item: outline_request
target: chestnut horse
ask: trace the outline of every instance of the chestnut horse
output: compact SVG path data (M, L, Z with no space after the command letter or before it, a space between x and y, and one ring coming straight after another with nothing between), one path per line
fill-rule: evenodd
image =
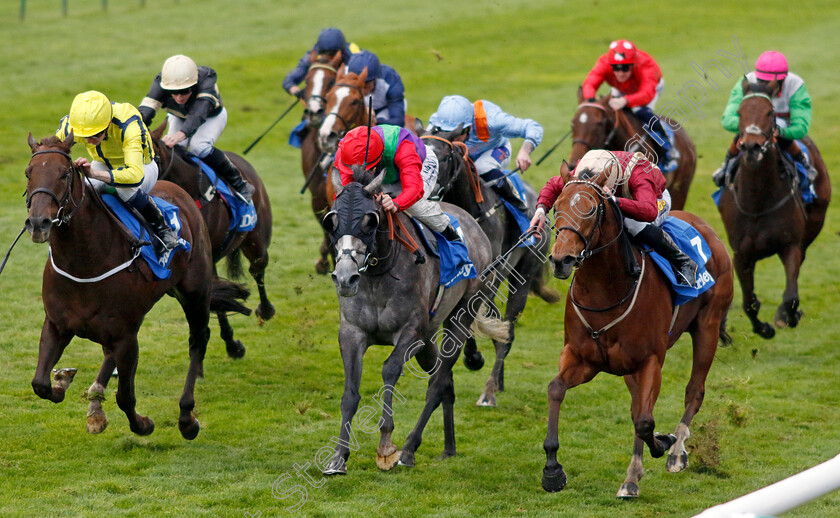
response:
M50 256L44 268L42 294L46 314L40 339L39 356L32 387L38 396L56 403L61 402L76 370L63 368L56 373L55 385L50 383L50 373L73 337L78 336L101 344L105 358L96 380L88 392L91 401L87 429L92 433L102 432L107 424L100 402L115 364L120 372L116 402L128 418L131 431L139 435L149 435L154 429L154 421L136 413L134 379L138 361L138 332L146 314L165 293L174 296L182 306L190 328L189 345L190 364L180 406L179 429L184 439L193 440L199 432L199 424L193 415L195 381L202 373L202 365L210 332L208 325L210 311L249 311L236 300L248 296L244 287L215 278L207 228L192 199L179 187L169 182L158 182L152 193L178 206L181 227L180 236L192 245L189 251L177 251L170 263L171 276L166 280L156 279L145 262L135 260L136 254L121 225L108 211L95 192L85 184L81 171L73 166L70 150L74 143L72 134L63 142L53 136L37 142L30 133L28 141L33 155L26 170L28 216L25 225L35 243L49 242Z
M651 143L653 139L644 129L641 122L627 109L617 112L608 105L609 96L604 96L595 102L584 102L582 89L578 88L578 106L572 121L573 146L569 162L573 168L586 152L592 149L600 149L630 151L640 151L649 157L656 154ZM683 128L675 130L676 146L681 155L678 161L678 167L670 173L663 173L667 182L667 187L671 193L673 210L680 210L684 208L691 182L695 173L697 158L696 150L693 143ZM667 119L662 119L660 123L665 124Z
M305 180L310 191L312 209L318 224L329 209L326 191L328 183L326 172L319 161L325 159L318 141L318 129L324 120L327 94L334 84L338 67L341 66L341 54L337 53L331 60L324 56L318 56L313 52L310 56L311 65L305 78L305 87L303 91L303 98L305 103L304 116L306 126L301 133L301 142L302 168ZM333 261L330 260L331 251L326 234L319 248L320 257L316 264L316 271L321 274L326 274L331 270Z
M643 474L642 457L646 443L652 457L659 458L670 448L666 469L672 472L683 470L689 464L684 442L689 435L689 425L703 402L706 378L713 361L719 339L728 344L732 342L725 330L726 314L733 297L733 277L731 261L723 243L709 226L697 216L679 211L671 214L689 223L703 235L713 253L705 265L716 284L694 299L674 309L666 278L658 269L651 258L634 247L630 249L642 268L639 276L628 275L622 250L627 239L618 205L604 194L604 175L594 178L582 174L568 182L554 206L557 237L550 257L556 278L566 279L578 267L567 296L564 324L564 344L559 363L559 373L548 385L549 413L547 436L544 444L547 460L543 471L542 486L548 492L561 491L566 485L566 474L557 460L559 411L567 390L591 380L600 372L623 376L631 395L631 414L635 430L633 453L626 478L616 496L623 498L639 496L638 484ZM661 371L667 351L686 330L692 335L693 357L691 376L685 391L685 412L673 435L655 434L653 408L660 391Z
M757 261L775 254L779 256L784 266L786 283L783 299L773 319L777 327L796 327L802 314L799 308L798 277L807 247L813 242L822 228L831 194L830 181L826 167L814 142L808 136L804 140L818 174L814 182L817 200L807 206L803 206L797 182L786 173L779 148L775 141L776 118L771 100L781 86L775 80L766 85L751 84L744 80L744 97L739 109L740 154L737 171L733 179L722 192L719 208L734 255L735 268L743 292L743 308L752 324L754 332L765 338L771 338L776 334L773 326L759 319L758 314L761 304L754 291L754 266Z
M270 203L264 184L255 170L245 159L231 152L225 153L242 174L244 178L256 188L253 200L258 219L254 228L248 232L229 233L230 217L227 205L219 193L199 171L199 167L183 153L183 147L171 148L162 143L161 137L167 125L165 121L151 133L156 156L160 159L160 180L166 180L176 184L186 191L200 208L200 212L209 230L214 264L226 256L228 276L239 279L242 275L241 258L242 252L248 258L250 265L249 271L256 282L261 301L255 312L261 323L272 318L276 310L268 299L264 284L265 272L269 259L267 250L271 241L272 227L272 215ZM217 312L220 329L220 335L225 342L228 355L232 358L243 358L246 349L235 337L225 312Z

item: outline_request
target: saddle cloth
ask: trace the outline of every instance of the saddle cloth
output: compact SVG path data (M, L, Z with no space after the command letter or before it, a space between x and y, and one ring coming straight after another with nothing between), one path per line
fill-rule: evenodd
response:
M456 284L461 280L474 278L478 275L476 268L469 257L468 249L463 241L452 242L448 240L439 233L431 230L414 218L410 218L422 239L429 253L440 259L440 280L439 284L447 288ZM452 225L463 239L463 235L458 222L452 215L447 214Z
M713 277L705 268L705 264L711 257L711 250L703 237L694 227L680 219L669 216L661 228L668 233L683 252L687 254L698 265L697 280L694 286L687 286L678 284L669 261L655 252L650 252L651 257L670 283L672 293L673 305L679 306L697 297L715 284Z
M168 267L174 254L179 250L189 251L191 247L190 243L180 237L181 224L178 216L179 212L178 207L157 197L153 197L154 201L164 214L164 218L167 223L179 236L179 243L175 248L164 252L162 256L157 255L154 248L151 244L142 247L140 255L147 263L157 279L165 280L169 278L171 271ZM148 231L124 205L118 198L109 194L102 194L102 200L137 239L152 242L154 238L150 236Z
M524 234L530 229L530 217L517 209L514 205L503 199L504 204L508 211L513 217L520 229L520 234ZM516 194L518 198L528 205L527 195L524 183L518 172L509 176L516 190ZM523 247L534 246L537 238L533 236L516 246Z
M230 220L229 232L247 232L253 229L257 222L257 217L256 210L253 203L247 204L238 197L233 194L231 190L225 182L218 178L214 170L196 156L191 155L191 160L198 165L200 169L209 179L211 184L222 196L229 210Z

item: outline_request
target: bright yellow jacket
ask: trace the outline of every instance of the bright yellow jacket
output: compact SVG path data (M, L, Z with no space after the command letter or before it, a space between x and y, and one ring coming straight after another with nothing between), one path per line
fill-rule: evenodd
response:
M98 145L94 146L86 143L84 138L77 138L76 142L84 142L92 160L103 162L109 168L112 178L110 184L116 187L134 187L140 185L144 178L144 164L148 164L154 159L154 152L148 129L143 122L139 111L129 103L112 103L113 108L112 121L108 127L105 139ZM63 140L70 134L69 115L62 118L56 135Z

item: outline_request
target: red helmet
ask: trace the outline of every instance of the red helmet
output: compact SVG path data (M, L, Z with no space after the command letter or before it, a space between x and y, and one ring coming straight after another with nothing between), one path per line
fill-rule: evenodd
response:
M628 40L622 40L613 41L610 45L608 53L610 65L634 64L636 60L636 49L633 43Z
M352 174L350 166L364 164L366 159L367 165L366 169L370 169L380 162L384 148L383 142L377 131L373 130L370 133L370 138L368 143L368 128L365 126L360 126L348 132L338 145L341 152L341 158L337 165L340 171L345 174ZM367 157L365 157L365 151L367 147Z

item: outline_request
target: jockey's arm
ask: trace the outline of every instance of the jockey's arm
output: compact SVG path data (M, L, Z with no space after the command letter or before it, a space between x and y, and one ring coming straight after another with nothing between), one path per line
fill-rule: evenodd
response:
M789 100L790 118L790 123L788 127L779 129L779 135L784 138L792 140L804 138L808 132L811 120L812 113L810 96L804 83L803 83Z
M298 63L296 67L287 74L282 83L282 88L286 91L290 93L291 88L301 83L305 78L310 65L309 58L311 50L305 53Z
M537 207L542 207L546 212L552 208L556 200L561 193L564 186L564 181L562 176L558 175L549 179L540 191L537 203Z
M401 192L394 200L400 210L405 210L422 198L424 193L423 179L421 174L422 162L412 142L408 140L404 140L400 145L397 150L394 157L394 163L399 171L400 176Z
M146 96L141 102L138 109L146 126L149 126L158 110L162 107L166 94L160 86L160 73L155 78Z
M213 102L211 100L199 97L195 101L188 114L187 118L183 124L181 130L187 138L191 137L206 120L208 116L214 108Z
M721 118L721 123L724 129L733 133L739 133L739 128L740 118L738 112L743 96L742 79L738 79L732 89L728 101Z
M605 59L599 58L595 65L588 74L582 85L582 92L584 100L596 97L597 91L598 89L604 81L607 73L611 73L611 70Z

